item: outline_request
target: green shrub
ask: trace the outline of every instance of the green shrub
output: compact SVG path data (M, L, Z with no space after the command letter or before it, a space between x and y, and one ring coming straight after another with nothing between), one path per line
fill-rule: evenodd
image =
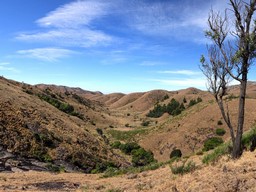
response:
M169 95L167 94L163 97L163 101L169 99Z
M190 103L189 101L188 107L190 107L199 103L203 101L202 100L199 96L196 100L194 99L190 100Z
M195 170L196 168L196 166L194 162L193 161L189 161L187 164L186 161L184 162L180 165L175 166L171 165L170 166L171 170L173 174L180 174L182 175L190 172Z
M152 111L151 109L147 115L149 117L157 118L162 116L165 112L165 111L162 107L161 105L157 104Z
M226 130L222 128L217 128L215 132L217 134L215 135L222 136L226 133Z
M230 143L228 142L226 143L224 143L215 148L211 153L205 155L203 158L202 162L206 164L210 164L208 163L213 162L215 161L220 157L223 155L228 153L229 151Z
M174 116L179 115L185 108L183 104L181 104L173 98L172 99L166 106L165 104L162 106L158 103L155 105L153 110L150 110L148 114L146 115L149 117L157 118L162 116L165 113L167 113Z
M170 157L171 159L175 157L178 158L180 158L182 155L182 153L180 149L175 149L171 152Z
M58 166L51 163L48 163L46 166L49 171L56 172L58 173L65 172L65 167L61 166Z
M83 115L78 113L79 112L75 112L74 107L71 105L67 103L62 102L57 99L56 98L55 94L53 98L52 94L51 96L44 94L38 94L38 97L43 100L47 102L55 107L61 111L68 114L73 116L77 116L78 118L83 119Z
M141 148L137 149L132 150L132 162L133 166L137 167L138 166L144 166L154 161L154 157L152 152L150 151L146 151L145 149Z
M111 147L115 149L119 149L122 144L120 141L115 141L115 142L111 144Z
M137 143L133 142L129 143L123 144L122 143L119 147L122 152L129 155L131 154L133 150L141 148Z
M103 130L99 128L96 128L96 130L99 135L103 135Z
M195 153L197 154L195 155L201 156L199 155L203 155L203 151L199 151Z
M218 120L217 125L223 125L222 121L220 120Z
M242 145L248 147L250 146L253 138L254 137L256 136L256 128L254 128L244 133L242 139Z
M116 168L115 164L111 162L100 162L102 163L97 163L95 167L91 172L93 174L102 173L108 169L111 168Z
M213 137L208 139L204 142L204 146L203 151L208 151L212 149L213 149L218 146L224 142L222 138L217 137Z
M140 124L143 126L147 126L151 123L148 121L144 121Z

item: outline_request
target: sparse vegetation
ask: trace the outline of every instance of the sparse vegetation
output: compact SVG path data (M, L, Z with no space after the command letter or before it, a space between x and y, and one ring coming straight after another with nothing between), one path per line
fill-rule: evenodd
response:
M44 94L38 94L38 97L43 100L47 102L55 107L61 111L68 114L73 116L77 116L78 118L83 119L83 115L75 111L73 106L67 103L62 102L55 98L54 98L51 96Z
M240 97L233 95L235 94L231 94L229 95L224 99L230 101L231 101L231 100L239 98Z
M151 163L147 165L138 167L135 167L131 166L133 167L123 168L109 168L105 171L103 176L104 178L111 177L124 174L129 174L133 173L131 174L139 173L150 170L155 170L159 168L160 167L166 163L160 163L154 162L152 163Z
M87 100L76 94L72 94L72 96L75 100L76 98L76 101L79 101L77 102L85 106L90 107L91 107L90 101L89 103Z
M187 161L183 161L183 162L180 163L180 162L175 165L171 164L170 167L173 174L180 174L182 175L190 172L195 170L196 168L196 166L194 162L193 161L189 161L187 164Z
M58 166L51 163L48 163L46 167L47 167L49 171L60 173L65 172L65 167L61 166Z
M214 162L220 158L218 157L220 157L231 152L232 148L231 141L224 143L215 148L212 152L204 156L202 162L206 164L208 164L212 162ZM244 133L242 139L243 146L247 147L248 148L251 144L251 143L253 136L256 136L256 128L252 128L252 129Z
M225 154L228 154L229 153L230 143L228 142L226 143L224 143L215 148L212 152L204 156L202 162L206 164L208 164L215 161Z
M114 139L124 141L130 141L135 140L135 138L141 135L144 135L149 131L146 129L141 128L143 129L136 129L128 131L123 132L125 131L113 130L109 130L107 131Z

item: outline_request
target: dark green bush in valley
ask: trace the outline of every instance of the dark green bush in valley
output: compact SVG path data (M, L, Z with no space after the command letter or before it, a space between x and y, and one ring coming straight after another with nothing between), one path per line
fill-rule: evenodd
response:
M165 113L167 113L174 116L179 115L185 108L184 104L183 103L181 104L173 98L172 99L167 105L160 105L158 102L152 110L151 109L147 115L149 117L157 118L162 116Z
M140 166L144 166L150 163L155 161L154 158L153 153L150 151L146 151L146 150L142 148L140 148L132 150L132 162L133 166L137 167Z
M225 129L221 128L217 128L215 132L217 134L215 135L221 136L225 135L226 131Z
M175 157L180 158L182 155L182 153L180 149L175 149L171 152L170 157L170 158L174 158Z
M123 144L119 141L115 141L111 146L114 148L119 149L124 153L132 156L132 163L134 167L143 166L147 165L155 161L153 153L151 151L147 151L139 145L137 143L133 142Z
M130 143L122 144L119 146L119 149L124 153L130 155L133 150L141 148L137 143L133 142Z
M207 151L211 150L220 145L224 142L222 138L218 137L213 137L208 139L204 142L204 146L203 151Z

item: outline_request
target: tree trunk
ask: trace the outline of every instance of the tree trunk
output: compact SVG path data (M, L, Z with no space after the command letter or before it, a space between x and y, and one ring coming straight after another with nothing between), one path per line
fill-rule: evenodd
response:
M242 138L244 122L245 101L247 82L247 74L243 74L242 80L240 86L240 90L239 103L238 120L237 131L235 141L233 144L232 158L237 159L235 158L239 158L242 154L243 153Z

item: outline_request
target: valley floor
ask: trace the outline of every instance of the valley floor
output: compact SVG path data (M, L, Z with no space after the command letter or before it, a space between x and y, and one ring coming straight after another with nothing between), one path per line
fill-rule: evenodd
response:
M173 175L168 165L153 171L149 171L137 174L125 175L109 178L101 178L101 175L93 175L73 173L64 173L56 174L45 172L37 172L31 171L27 172L5 173L0 173L0 191L52 191L67 191L90 192L96 191L109 192L134 192L141 191L164 192L171 191L175 192L182 191L195 191L193 192L203 191L207 192L212 191L256 191L256 152L245 152L241 158L235 161L228 158L229 157L224 157L213 165L206 166L199 168L193 172L182 176Z

